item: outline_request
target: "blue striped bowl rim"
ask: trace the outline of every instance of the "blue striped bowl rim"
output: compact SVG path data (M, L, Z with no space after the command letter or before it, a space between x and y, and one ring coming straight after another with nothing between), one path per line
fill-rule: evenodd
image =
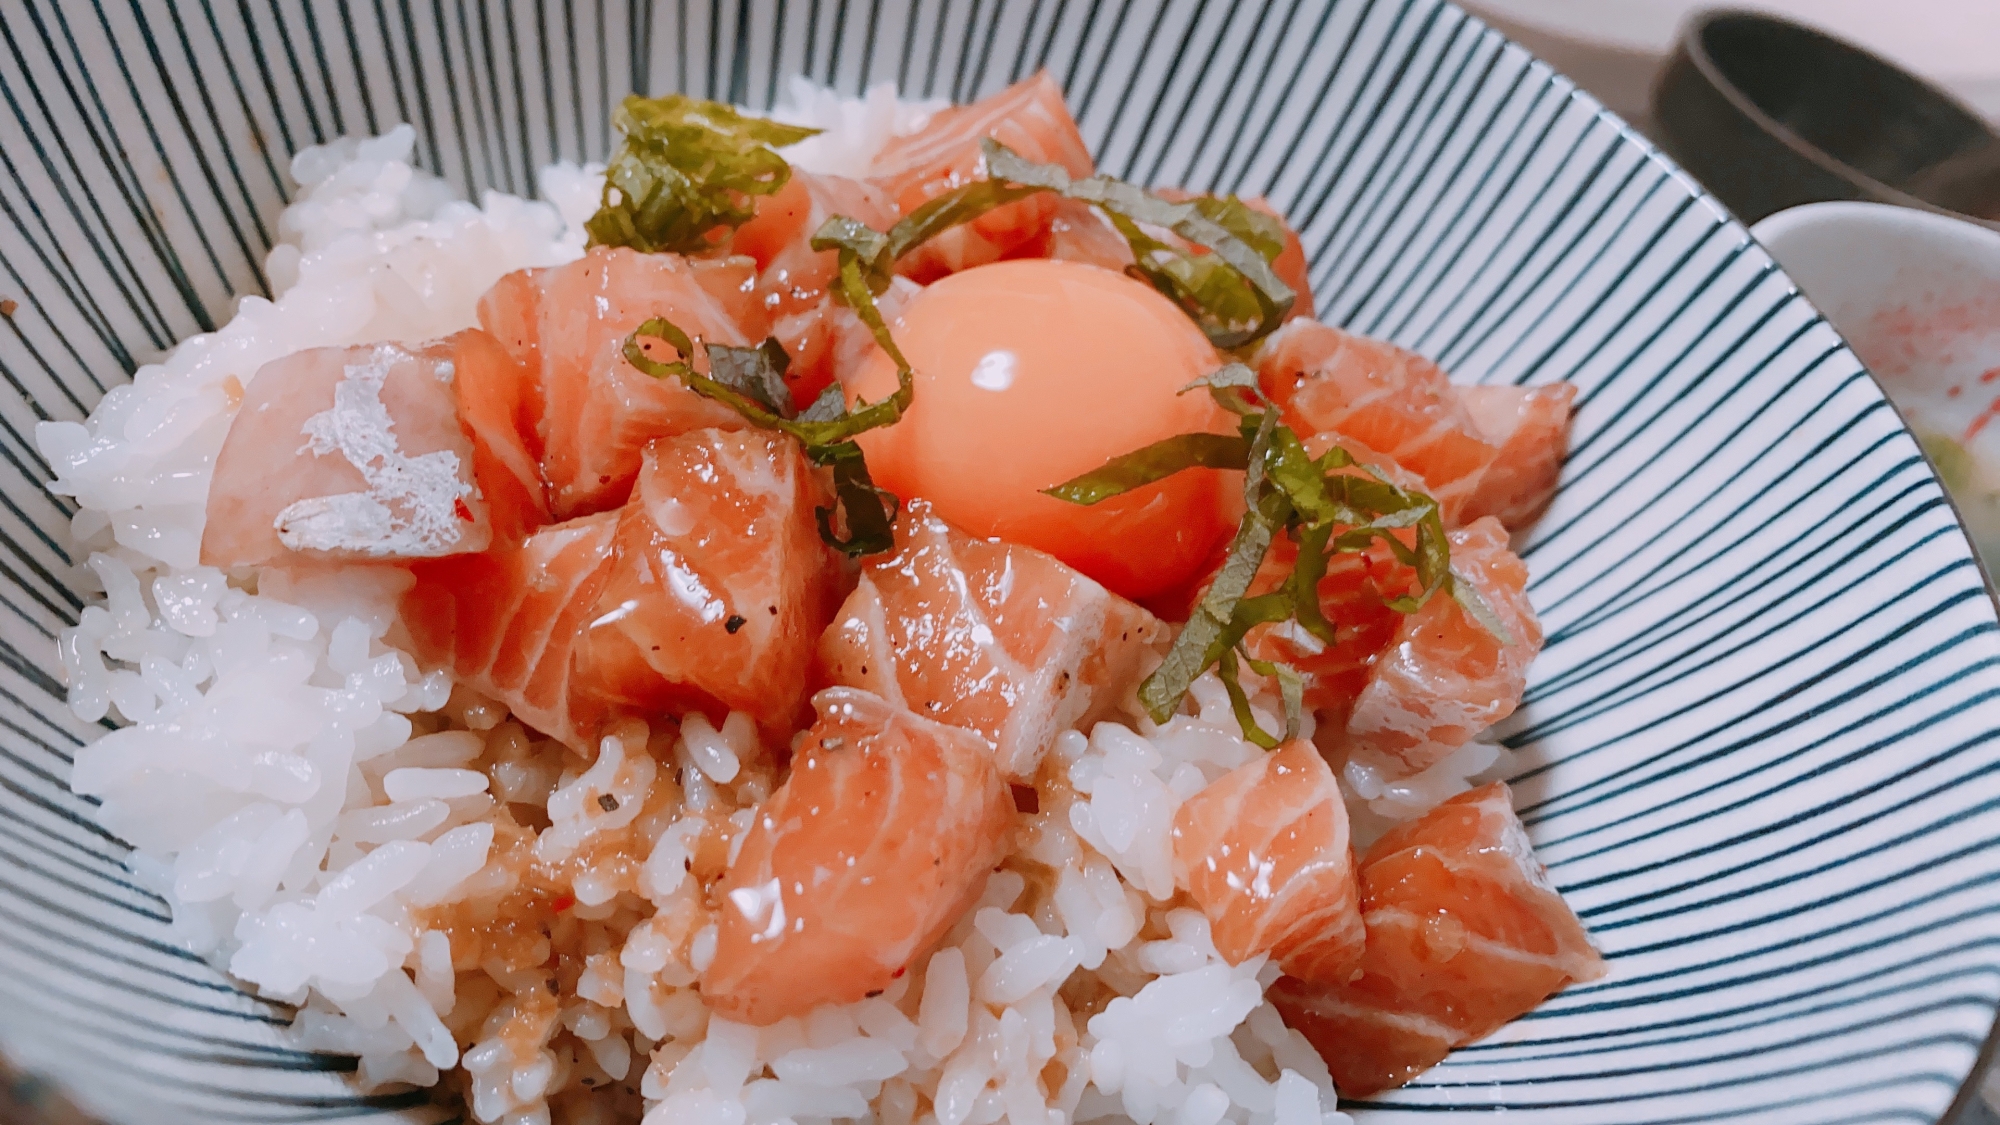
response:
M1947 1111L1979 1056L2000 998L1995 840L2000 834L1996 611L1947 501L1894 412L1841 341L1723 209L1619 120L1503 37L1440 0L868 0L629 3L625 0L328 0L263 4L9 0L0 27L0 295L17 302L0 343L0 605L0 1046L72 1085L118 1121L438 1120L426 1094L358 1096L343 1079L352 1061L286 1045L286 1007L252 999L168 940L165 905L124 871L124 849L63 784L75 748L99 732L63 708L52 639L88 603L32 425L81 417L105 390L176 339L226 321L234 295L268 292L260 264L289 193L285 153L339 135L413 123L420 160L466 190L526 191L543 162L604 156L606 109L629 88L769 104L794 71L851 92L887 79L916 94L966 100L1044 67L1061 82L1104 168L1146 182L1263 194L1290 213L1308 245L1323 318L1424 351L1464 380L1580 384L1574 448L1556 505L1523 546L1549 637L1523 711L1503 728L1518 800L1552 872L1605 947L1613 975L1570 991L1400 1091L1354 1107L1369 1125L1503 1111L1538 1122L1931 1122Z

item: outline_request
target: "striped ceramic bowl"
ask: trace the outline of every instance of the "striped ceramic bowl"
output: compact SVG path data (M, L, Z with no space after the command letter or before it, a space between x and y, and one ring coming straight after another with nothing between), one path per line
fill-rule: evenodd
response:
M1137 180L1267 195L1302 226L1326 318L1433 355L1462 380L1579 383L1575 446L1556 505L1523 547L1549 637L1524 709L1506 731L1517 798L1555 877L1596 933L1614 968L1382 1100L1356 1107L1368 1125L1490 1116L1540 1123L1936 1121L1976 1064L2000 995L2000 645L1994 607L1943 494L1895 414L1842 342L1722 208L1569 82L1440 0L743 1L630 6L625 0L321 0L302 3L0 0L0 376L0 665L0 1046L118 1122L446 1119L455 1111L414 1096L361 1097L344 1080L348 1061L287 1046L287 1009L253 1000L166 940L165 908L120 866L125 849L64 786L73 749L97 733L63 707L53 639L82 609L66 519L30 437L38 419L77 419L140 359L227 318L233 295L264 291L261 263L288 192L285 153L336 135L414 124L421 159L467 189L525 190L546 160L604 156L607 107L624 92L679 89L759 105L794 71L852 90L888 79L915 93L966 99L1045 66L1062 82L1103 166Z

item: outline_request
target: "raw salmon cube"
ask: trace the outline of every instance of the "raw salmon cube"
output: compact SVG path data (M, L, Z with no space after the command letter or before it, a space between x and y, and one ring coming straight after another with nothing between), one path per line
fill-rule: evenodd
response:
M1455 391L1480 432L1498 451L1480 477L1461 515L1468 520L1491 515L1512 530L1522 529L1538 518L1555 494L1560 469L1567 453L1570 413L1578 388L1565 382L1534 387L1496 386L1462 386Z
M489 510L495 542L515 543L551 521L539 465L539 438L535 432L534 391L525 369L491 334L473 328L443 341L454 348L455 382L459 421L472 440L475 475Z
M1265 394L1281 408L1283 420L1303 439L1328 435L1366 464L1386 460L1422 479L1424 489L1438 501L1447 526L1455 526L1498 450L1483 436L1443 371L1428 359L1384 342L1355 335L1303 318L1288 324L1270 338L1259 360L1259 380Z
M761 341L766 321L756 301L754 265L749 258L692 261L674 254L642 254L628 249L599 247L567 265L520 271L502 278L479 303L480 322L527 368L535 394L532 409L552 514L560 520L621 506L638 472L642 449L651 439L704 428L742 428L745 424L733 410L698 394L674 379L656 379L632 367L622 354L625 341L640 324L656 315L667 318L696 340L740 347Z
M1135 262L1130 245L1105 216L1091 205L1078 200L1064 198L1056 201L1050 211L1044 243L1046 256L1052 259L1075 261L1123 273Z
M831 384L855 378L880 349L870 330L852 309L838 302L831 294L823 294L815 305L781 315L773 324L772 331L791 359L785 375L794 406L803 411ZM899 275L884 292L875 296L875 305L892 332L904 306L922 287Z
M1355 702L1367 687L1372 667L1394 638L1405 617L1384 602L1413 592L1415 571L1399 562L1385 545L1378 543L1363 552L1333 554L1317 587L1321 614L1334 627L1334 640L1330 645L1291 622L1255 626L1245 638L1245 646L1254 658L1284 662L1307 677L1303 700L1327 726L1343 728ZM1291 539L1282 536L1274 542L1249 592L1255 595L1275 591L1288 578L1296 564L1299 549Z
M850 217L878 230L887 230L899 217L893 200L877 184L794 169L786 185L776 194L759 198L756 215L735 233L732 249L755 260L759 275L757 288L766 305L784 309L813 305L827 291L838 271L837 251L814 251L810 240L827 220L836 216Z
M905 217L933 199L987 175L980 141L990 136L1029 161L1061 165L1073 176L1086 177L1094 173L1094 163L1058 86L1044 71L975 103L939 110L920 131L890 140L875 157L869 179L886 191ZM1056 198L1045 193L1004 205L926 242L901 260L899 269L922 282L1011 256L1038 256Z
M945 524L924 501L917 500L897 519L895 549L872 560L820 643L821 664L832 682L862 688L930 718L975 731L994 747L1001 772L1012 781L1029 781L1057 732L1093 722L1130 700L1140 678L1151 668L1169 631L1158 619L1050 556L1026 547L966 536Z
M1371 846L1359 869L1367 947L1349 980L1332 985L1284 977L1272 987L1270 997L1290 1026L1302 1032L1324 1058L1343 1097L1361 1097L1404 1084L1442 1059L1450 1050L1489 1035L1569 984L1597 979L1606 969L1581 923L1548 879L1512 807L1509 789L1497 782L1450 799L1415 821L1397 826Z
M804 736L788 779L760 806L737 858L717 888L717 937L714 956L701 978L701 992L712 1010L733 1020L763 1025L827 1004L851 1003L882 989L939 940L982 889L988 874L1005 852L1015 810L986 745L972 732L929 721L867 692L833 687L814 698L820 718Z
M608 713L604 703L575 689L572 658L578 637L593 614L611 568L618 515L606 512L542 529L517 546L504 545L484 554L411 564L416 583L402 600L402 619L411 637L413 653L423 666L448 668L457 681L507 705L521 722L589 757Z
M1541 629L1526 595L1527 566L1510 549L1506 530L1497 520L1486 518L1448 533L1453 569L1482 596L1508 634L1504 641L1467 613L1457 601L1441 591L1415 613L1402 616L1392 640L1370 666L1367 684L1354 704L1344 731L1349 765L1367 770L1384 781L1396 781L1421 771L1513 712L1523 696L1528 669L1542 643Z
M1176 879L1208 918L1217 952L1234 965L1259 954L1270 954L1286 973L1312 983L1343 984L1361 955L1364 936L1346 809L1331 769L1309 742L1293 741L1215 780L1181 805L1174 818L1173 849Z
M843 309L827 297L838 271L837 252L811 250L810 240L829 217L850 217L879 230L887 230L898 217L893 203L881 189L867 182L794 170L785 187L772 196L760 198L756 216L736 232L733 248L758 263L757 291L761 306L771 318L771 332L792 359L785 375L798 410L807 407L834 378L834 323Z
M1251 656L1285 663L1307 676L1303 699L1320 717L1321 742L1378 782L1395 782L1422 771L1516 709L1525 689L1527 671L1542 642L1541 629L1526 595L1527 569L1511 550L1505 529L1490 517L1447 533L1454 569L1480 594L1509 634L1504 643L1441 590L1414 615L1391 609L1386 601L1419 592L1416 574L1379 542L1364 551L1333 554L1318 587L1321 614L1335 629L1329 644L1292 622L1255 626L1244 639ZM1296 564L1297 547L1289 538L1275 540L1249 592L1253 595L1277 590Z
M348 560L431 558L484 550L493 537L487 502L476 484L474 443L460 422L454 376L499 353L479 347L478 335L470 333L414 349L392 344L309 349L266 364L250 382L217 459L209 494L201 562L221 567L279 564L307 559Z
M816 642L838 601L836 560L818 534L815 509L827 502L795 440L764 430L699 430L649 444L631 498L618 517L615 556L578 648L578 681L616 708L645 715L701 709L719 724L729 710L747 711L774 737L790 736L803 708Z

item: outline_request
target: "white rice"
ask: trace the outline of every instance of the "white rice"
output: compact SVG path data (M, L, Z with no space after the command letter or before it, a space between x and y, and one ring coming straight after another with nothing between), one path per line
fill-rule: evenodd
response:
M86 424L44 423L37 440L80 509L73 531L106 598L62 637L61 659L77 715L123 723L77 755L72 787L102 800L101 823L134 845L133 871L170 901L177 938L263 995L302 1005L295 1032L303 1045L358 1054L363 1087L453 1082L482 1123L646 1121L650 1125L799 1125L842 1118L947 1125L1103 1121L1325 1125L1342 1121L1325 1065L1261 997L1276 967L1222 962L1200 914L1177 899L1170 859L1170 822L1182 800L1259 752L1240 738L1219 683L1198 683L1192 711L1159 728L1142 719L1059 736L1060 782L1044 794L1019 862L1054 878L1001 871L940 947L880 996L755 1029L710 1016L693 984L715 949L693 866L705 826L725 820L741 831L776 781L747 716L715 726L691 717L670 746L636 723L614 732L587 766L437 674L423 675L396 643L397 572L362 569L225 573L197 564L209 475L242 389L265 362L310 346L430 339L473 325L476 299L505 272L575 259L602 170L554 165L540 179L547 204L489 192L476 208L410 164L410 128L298 153L291 168L301 187L268 262L276 299L247 298L221 331L191 338L108 394ZM438 919L490 917L518 889L525 863L560 872L572 903L561 936L579 969L554 992L553 968L514 972L497 956L459 965ZM854 173L895 132L914 128L935 107L900 103L886 86L850 101L798 81L783 116L830 129L789 153L804 167ZM1462 788L1493 752L1471 746L1426 776L1393 788L1350 777L1358 837Z

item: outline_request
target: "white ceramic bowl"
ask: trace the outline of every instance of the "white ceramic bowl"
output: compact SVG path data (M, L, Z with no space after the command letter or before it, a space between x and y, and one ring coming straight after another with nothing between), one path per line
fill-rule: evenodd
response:
M1867 202L1831 202L1796 207L1764 219L1752 231L1811 301L1821 309L1884 388L1931 455L1989 569L2000 563L2000 232L1936 213Z

